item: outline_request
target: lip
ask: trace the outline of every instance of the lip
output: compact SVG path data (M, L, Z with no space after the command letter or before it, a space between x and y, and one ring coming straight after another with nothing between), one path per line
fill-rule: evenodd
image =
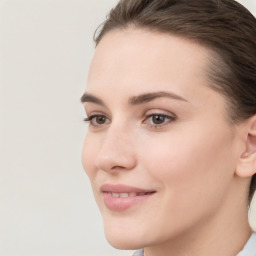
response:
M120 184L114 184L116 185L109 184L105 184L100 187L103 196L103 200L106 207L112 211L123 211L128 209L140 203L142 203L146 200L154 195L156 191L155 190L151 190ZM120 197L117 196L118 192L120 194L128 194L132 193L132 196ZM114 192L115 196L113 194Z
M114 184L116 185L110 184L103 184L100 188L101 191L104 192L121 193L145 193L156 192L153 190L149 190L135 187L121 184Z

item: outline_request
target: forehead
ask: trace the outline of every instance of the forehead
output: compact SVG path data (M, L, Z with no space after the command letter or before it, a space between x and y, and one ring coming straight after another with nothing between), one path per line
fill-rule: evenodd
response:
M201 80L205 85L207 82L207 68L210 62L210 51L200 45L185 39L176 36L139 29L130 28L122 30L115 30L107 33L97 47L90 68L87 88L90 90L99 87L108 87L112 84L117 84L124 89L128 84L133 88L155 85L159 86L167 81L172 84L176 84L180 82L181 78L191 80Z

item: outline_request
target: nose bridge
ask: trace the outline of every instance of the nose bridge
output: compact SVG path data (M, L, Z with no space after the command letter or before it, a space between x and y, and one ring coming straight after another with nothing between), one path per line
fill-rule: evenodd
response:
M136 159L132 144L132 135L130 131L127 126L113 123L107 130L103 139L102 138L102 143L100 149L96 158L96 166L100 169L106 171L123 170L129 170L133 168L136 164Z

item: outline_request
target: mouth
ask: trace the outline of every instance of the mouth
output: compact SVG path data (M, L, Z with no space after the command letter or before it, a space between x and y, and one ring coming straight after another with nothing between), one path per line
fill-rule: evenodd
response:
M134 206L144 202L154 194L157 192L154 190L147 190L120 184L114 185L108 184L104 184L100 189L103 196L103 200L105 205L109 210L114 211L123 211L128 209Z
M117 198L125 198L129 197L144 196L149 194L156 193L153 191L151 192L143 192L135 193L137 192L125 193L120 193L108 192L104 192L110 194L112 197Z

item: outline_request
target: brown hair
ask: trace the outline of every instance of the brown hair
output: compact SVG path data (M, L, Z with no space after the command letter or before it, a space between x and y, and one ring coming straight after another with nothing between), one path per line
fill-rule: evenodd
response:
M209 73L209 78L213 83L212 87L226 96L230 107L229 116L231 121L236 123L244 120L256 114L256 18L244 7L233 0L126 0L122 0L111 10L107 19L96 32L94 39L97 45L106 33L114 29L123 29L129 26L133 26L159 32L168 33L192 40L211 49L215 53ZM249 194L249 205L256 189L256 174L252 178Z

